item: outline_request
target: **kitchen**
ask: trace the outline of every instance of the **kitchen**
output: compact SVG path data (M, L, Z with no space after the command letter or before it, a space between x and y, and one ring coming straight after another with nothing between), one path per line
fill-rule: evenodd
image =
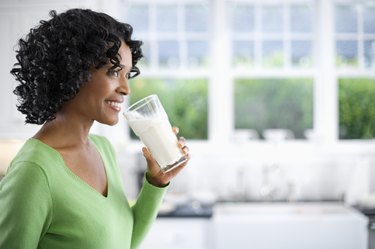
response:
M374 83L375 51L375 1L294 0L284 1L225 0L143 1L114 0L110 6L105 0L59 1L32 0L4 1L0 3L0 29L6 38L0 41L3 58L0 62L1 91L0 174L4 174L8 163L24 141L35 133L37 127L24 124L23 117L15 108L17 101L12 92L15 82L8 72L15 61L13 51L17 39L52 9L62 10L72 7L85 7L106 12L134 25L135 36L145 41L145 61L139 66L142 73L133 83L133 94L125 105L153 90L164 100L172 121L177 124L188 141L192 156L187 168L172 182L156 222L141 248L280 248L318 248L357 249L374 248L374 225L360 211L371 214L375 207L375 157L373 120L355 116L358 122L352 125L369 127L362 133L354 134L343 118L346 114L345 104L362 107L362 113L371 113L371 105L341 101L347 82L369 85ZM139 152L142 145L130 132L123 118L115 127L107 127L96 124L92 132L107 136L115 146L126 192L130 199L136 198L145 165ZM285 109L276 109L284 102L275 102L279 97L272 89L285 93L292 104ZM182 105L195 115L182 118L175 113L171 103ZM163 80L176 86L165 92L155 82ZM359 98L375 100L369 92ZM183 103L178 103L171 95L181 96Z

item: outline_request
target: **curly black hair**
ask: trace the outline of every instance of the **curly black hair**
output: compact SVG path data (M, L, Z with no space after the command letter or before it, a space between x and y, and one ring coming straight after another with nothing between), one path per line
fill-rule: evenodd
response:
M54 10L50 11L51 20L42 20L38 26L30 30L26 37L19 40L19 49L16 56L17 62L13 67L11 72L19 83L13 92L18 96L17 110L26 115L25 123L41 124L54 119L56 114L62 107L64 103L76 95L82 85L90 79L90 68L100 68L109 62L113 65L109 70L120 68L120 58L118 52L122 40L131 48L133 71L140 73L136 65L139 59L143 57L141 48L142 42L131 38L133 30L131 25L119 22L106 14L93 11L89 9L71 9L58 15Z

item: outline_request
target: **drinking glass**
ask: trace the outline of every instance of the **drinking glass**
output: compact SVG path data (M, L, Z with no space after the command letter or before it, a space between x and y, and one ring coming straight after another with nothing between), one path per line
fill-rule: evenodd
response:
M124 113L124 115L129 125L133 131L147 147L158 164L163 171L166 172L178 166L186 160L186 158L178 146L178 140L173 131L167 115L157 95L153 94L138 101L129 107Z

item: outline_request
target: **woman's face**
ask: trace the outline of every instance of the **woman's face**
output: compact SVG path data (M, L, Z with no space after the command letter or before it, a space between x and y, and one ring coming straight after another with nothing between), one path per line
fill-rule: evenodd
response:
M88 82L81 86L80 90L74 98L67 102L62 111L72 114L79 118L87 119L89 122L96 121L104 124L113 125L117 123L119 119L119 114L121 110L121 105L124 100L124 95L128 95L130 92L128 81L128 76L132 66L132 56L130 48L123 41L119 50L121 69L117 68L112 71L107 70L114 65L110 63L98 69L91 70L91 78Z

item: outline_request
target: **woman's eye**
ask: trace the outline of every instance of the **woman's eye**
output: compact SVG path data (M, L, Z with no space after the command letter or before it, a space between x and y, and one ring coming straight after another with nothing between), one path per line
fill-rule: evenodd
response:
M119 71L111 70L109 73L110 75L114 77L118 77L119 75Z

